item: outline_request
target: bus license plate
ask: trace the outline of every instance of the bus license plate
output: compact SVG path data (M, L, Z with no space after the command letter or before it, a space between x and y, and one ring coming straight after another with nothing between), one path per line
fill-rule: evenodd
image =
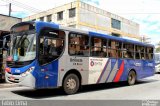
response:
M13 81L16 79L14 77L10 77L10 80Z

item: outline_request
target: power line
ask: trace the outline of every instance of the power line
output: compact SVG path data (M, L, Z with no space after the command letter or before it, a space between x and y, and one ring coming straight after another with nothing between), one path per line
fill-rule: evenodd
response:
M133 14L141 14L139 15L144 14L160 14L160 12L155 13L157 12L154 13L148 12L149 13L145 13L141 12L143 13L115 13L118 14L128 14L126 15Z
M30 11L34 13L38 13L43 11L40 10L35 8L22 3L14 0L1 0L1 1L9 3L12 3L14 5L24 9ZM160 13L159 12L155 13L157 12L153 13L149 12L143 13L139 12L135 13L118 13L119 12L115 13L118 14L131 15L129 14L133 15L131 14L136 15L142 15L146 14L159 15ZM94 13L78 13L81 14L96 14ZM1 6L8 6L6 5L0 5ZM100 13L95 13L98 14Z
M12 3L14 5L24 9L30 11L34 13L41 12L41 10L35 8L22 3L14 0L1 0L1 1L9 3Z
M0 5L1 6L9 6L7 4L5 5Z
M155 14L160 15L160 13L111 13L113 14L117 14L115 15L122 14L128 15L135 14L139 15L150 14ZM88 12L84 13L80 12L82 13L78 13L79 14L102 14L100 13L86 13ZM56 13L51 13L54 14L58 14ZM65 14L69 14L67 13L62 13ZM41 12L45 12L47 11L43 11ZM77 13L76 13L76 14L77 14Z

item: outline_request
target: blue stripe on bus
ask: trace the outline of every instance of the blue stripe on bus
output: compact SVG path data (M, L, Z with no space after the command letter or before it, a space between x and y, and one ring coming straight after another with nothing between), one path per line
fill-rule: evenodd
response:
M110 60L109 58L105 65L101 74L97 82L98 83L99 83L104 73L105 72Z

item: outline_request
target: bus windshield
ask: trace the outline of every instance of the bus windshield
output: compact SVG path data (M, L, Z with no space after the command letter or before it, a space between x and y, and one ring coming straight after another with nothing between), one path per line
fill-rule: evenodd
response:
M21 32L12 34L11 37L10 49L9 56L7 60L10 61L21 61L19 62L23 61L21 62L25 61L29 61L35 59L36 55L36 33L35 35L34 31L24 31L26 32Z

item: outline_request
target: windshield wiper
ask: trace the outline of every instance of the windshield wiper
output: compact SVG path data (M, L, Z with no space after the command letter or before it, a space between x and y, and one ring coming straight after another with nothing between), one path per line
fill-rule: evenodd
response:
M22 35L15 46L15 50L16 49L20 46L20 42L23 42L20 40L24 39L24 35L26 38L27 34L26 32L23 32L21 33ZM16 37L16 39L17 39L17 38Z

